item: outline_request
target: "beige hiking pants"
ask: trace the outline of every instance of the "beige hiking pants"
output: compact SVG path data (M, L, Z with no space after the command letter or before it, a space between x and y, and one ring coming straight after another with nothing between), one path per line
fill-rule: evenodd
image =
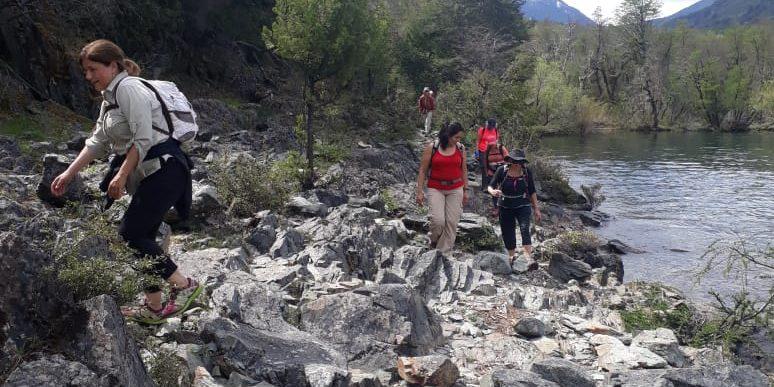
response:
M456 237L457 227L463 211L463 187L451 190L440 190L428 188L427 198L429 207L430 237L431 245L435 245L437 249L444 253L450 252L454 245Z

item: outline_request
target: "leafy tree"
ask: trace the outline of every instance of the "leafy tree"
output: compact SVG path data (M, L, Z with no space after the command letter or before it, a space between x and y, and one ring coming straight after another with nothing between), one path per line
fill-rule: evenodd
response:
M314 181L314 143L313 120L316 108L325 102L334 99L337 91L351 79L362 62L371 53L370 45L381 39L375 36L381 31L374 18L368 0L277 0L274 9L276 16L271 28L264 28L263 37L268 47L275 50L280 56L293 62L300 68L304 78L303 95L306 139L307 177L304 188L312 188Z

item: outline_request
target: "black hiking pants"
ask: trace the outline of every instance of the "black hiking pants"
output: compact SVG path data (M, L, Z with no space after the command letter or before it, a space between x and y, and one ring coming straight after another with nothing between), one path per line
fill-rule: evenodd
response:
M184 193L188 177L188 170L174 157L169 157L166 161L160 157L161 169L142 180L132 198L119 227L119 233L132 249L136 250L135 256L139 264L141 260L150 259L153 263L150 267L143 265L139 269L144 273L159 277L166 280L177 270L177 266L156 242L156 236L164 215L178 200ZM151 293L161 291L157 285L150 285L145 287L144 292Z
M522 245L531 245L530 226L530 220L532 212L530 205L517 208L508 208L500 207L499 212L499 219L502 236L506 249L513 250L517 247L516 232L516 225L518 224L521 233Z

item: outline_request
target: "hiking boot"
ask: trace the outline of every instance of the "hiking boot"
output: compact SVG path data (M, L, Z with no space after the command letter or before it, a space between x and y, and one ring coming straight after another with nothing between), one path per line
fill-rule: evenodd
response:
M193 302L200 295L203 290L203 286L195 280L189 277L187 278L188 284L184 289L173 288L170 294L170 298L164 310L164 314L168 316L178 314L188 309Z

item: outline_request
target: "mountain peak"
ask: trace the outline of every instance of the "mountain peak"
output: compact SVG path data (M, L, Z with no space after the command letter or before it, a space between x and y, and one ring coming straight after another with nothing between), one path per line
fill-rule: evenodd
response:
M593 24L593 21L577 9L567 4L561 0L527 0L522 7L522 12L527 18L538 21L550 21L562 23Z

